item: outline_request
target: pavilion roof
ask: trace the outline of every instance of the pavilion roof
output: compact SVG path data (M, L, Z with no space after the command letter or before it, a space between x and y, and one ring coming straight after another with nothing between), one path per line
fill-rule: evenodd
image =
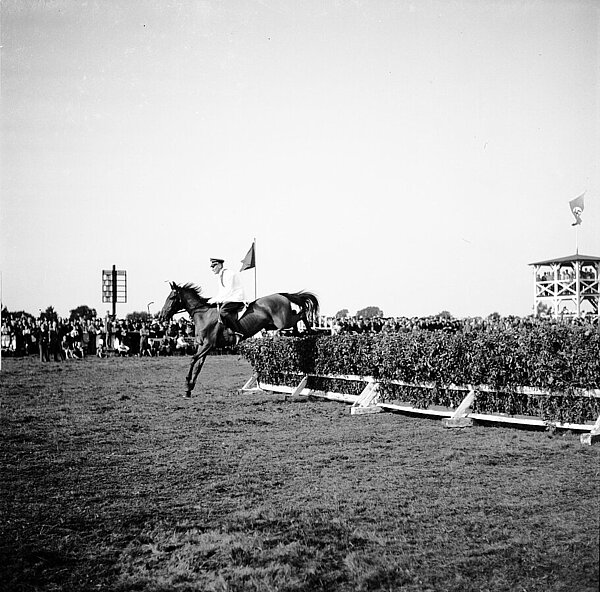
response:
M600 257L578 254L573 254L575 255L566 256L537 262L529 263L529 265L546 265L554 263L581 262L596 262L600 261Z

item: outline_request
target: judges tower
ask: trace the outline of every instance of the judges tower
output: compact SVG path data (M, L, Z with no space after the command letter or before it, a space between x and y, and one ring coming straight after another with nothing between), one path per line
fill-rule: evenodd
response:
M550 307L555 318L568 317L579 317L590 314L600 318L600 257L575 254L575 255L531 263L534 271L534 315L539 310L540 304Z

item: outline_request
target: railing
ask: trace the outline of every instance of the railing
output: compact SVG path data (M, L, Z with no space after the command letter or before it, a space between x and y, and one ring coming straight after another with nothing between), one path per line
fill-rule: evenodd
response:
M350 411L352 415L390 411L408 414L441 418L445 428L466 427L473 425L473 421L507 424L550 429L562 429L587 432L581 435L581 443L591 444L600 439L600 416L594 424L581 424L565 422L549 422L539 418L529 416L525 417L494 413L471 413L470 409L479 392L505 392L483 385L454 385L444 386L446 390L461 391L466 395L455 409L425 409L402 403L387 403L380 400L379 392L380 383L374 377L347 375L325 375L289 373L290 378L300 379L296 386L276 385L261 382L253 375L239 391L246 392L257 390L284 393L292 397L305 396L313 396L352 404ZM310 378L353 381L364 382L365 386L359 395L320 391L306 387ZM560 393L552 393L548 391L531 387L523 386L514 391L525 395L560 396ZM416 388L433 389L437 385L412 383L397 380L387 381L396 385ZM577 396L600 398L600 389L582 390L577 392Z

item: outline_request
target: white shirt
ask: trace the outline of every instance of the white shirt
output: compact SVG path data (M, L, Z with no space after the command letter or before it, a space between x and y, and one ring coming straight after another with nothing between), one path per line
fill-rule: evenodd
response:
M223 268L218 275L218 291L216 296L212 297L209 301L214 303L233 302L244 302L245 298L244 289L238 274L230 270Z

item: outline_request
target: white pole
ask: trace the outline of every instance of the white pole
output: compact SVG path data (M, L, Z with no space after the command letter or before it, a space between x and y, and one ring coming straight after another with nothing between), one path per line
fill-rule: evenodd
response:
M2 369L2 353L1 332L2 320L3 300L3 296L2 298L3 290L3 278L1 270L0 272L0 372Z

